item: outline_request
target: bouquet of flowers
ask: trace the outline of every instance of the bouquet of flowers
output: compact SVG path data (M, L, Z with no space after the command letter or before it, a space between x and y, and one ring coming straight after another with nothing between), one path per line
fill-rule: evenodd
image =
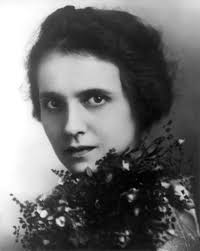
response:
M77 177L68 171L60 170L52 170L59 178L58 184L50 194L39 196L34 202L26 201L22 203L12 194L13 200L20 206L21 217L19 217L19 225L14 227L14 233L17 242L20 241L25 250L48 250L82 248L120 248L141 247L141 243L148 247L155 249L161 246L171 238L176 235L177 211L189 210L195 206L191 194L191 177L185 177L180 174L180 166L182 165L183 153L182 145L185 141L181 139L176 140L170 132L170 128L171 120L164 127L165 132L159 137L155 139L150 143L146 145L146 138L144 138L138 148L117 154L113 148L108 152L106 156L96 162L97 170L94 172L88 167L85 172L81 177Z

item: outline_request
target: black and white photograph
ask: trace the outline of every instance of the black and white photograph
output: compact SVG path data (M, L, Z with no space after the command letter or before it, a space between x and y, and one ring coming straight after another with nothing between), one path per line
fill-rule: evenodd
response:
M198 0L177 0L173 1L145 0L37 0L0 0L0 25L1 113L1 171L0 194L0 251L49 251L84 250L113 251L117 250L146 251L200 251L200 245L200 56L200 4Z

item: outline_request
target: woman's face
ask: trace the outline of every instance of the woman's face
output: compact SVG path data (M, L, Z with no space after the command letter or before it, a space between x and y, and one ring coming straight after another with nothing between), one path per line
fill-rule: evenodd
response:
M41 62L38 69L38 80L39 96L41 111L41 122L57 156L66 167L73 172L78 173L83 172L88 166L94 170L96 161L104 156L112 147L119 153L130 147L134 147L136 136L136 122L132 115L132 112L128 101L124 94L120 80L118 67L111 63L89 55L64 54L57 52L52 52L45 57Z

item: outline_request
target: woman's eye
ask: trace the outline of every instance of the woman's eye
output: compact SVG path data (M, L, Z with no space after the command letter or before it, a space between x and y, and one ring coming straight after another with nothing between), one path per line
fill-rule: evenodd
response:
M46 100L43 104L43 105L45 108L46 109L50 111L58 111L62 109L63 105L60 101L53 99L49 100Z
M57 109L59 106L58 102L54 100L50 100L49 102L48 100L47 107L50 109Z
M105 103L106 102L106 98L100 95L95 95L97 96L92 96L92 97L88 99L86 103L92 106L99 106Z

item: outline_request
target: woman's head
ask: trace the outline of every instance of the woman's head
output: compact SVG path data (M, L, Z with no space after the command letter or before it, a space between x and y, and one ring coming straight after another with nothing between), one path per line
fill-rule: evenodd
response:
M29 55L28 62L28 75L35 117L43 123L46 132L60 160L66 165L59 149L68 145L73 145L72 141L61 147L58 143L65 138L59 130L65 127L65 134L71 137L76 134L70 126L70 108L76 109L78 115L77 128L80 123L87 125L84 129L76 128L80 133L79 138L86 138L82 143L75 140L73 144L102 144L98 141L108 142L101 147L101 151L93 156L101 158L109 148L114 147L121 152L131 145L133 146L139 133L148 129L165 114L169 111L172 101L172 78L170 74L168 65L164 57L162 45L159 34L156 30L141 23L138 18L128 13L114 10L102 10L90 8L76 9L71 6L67 6L52 13L42 24L39 36ZM65 105L65 118L53 115L58 104ZM76 106L76 101L83 105L81 97L85 97L84 89L90 89L87 93L88 101L90 106ZM93 139L87 141L84 131L87 126L94 135ZM103 95L110 90L113 97L118 92L118 98L110 99ZM49 99L49 94L53 94L54 98ZM93 98L92 107L89 98ZM52 116L47 116L47 111ZM66 162L70 163L68 158ZM78 93L82 95L74 95ZM60 120L60 128L58 125Z
M119 69L113 64L89 55L78 55L74 54L66 55L62 53L52 52L41 61L38 71L39 94L40 100L41 120L47 135L58 157L65 166L76 172L81 172L88 166L95 167L95 162L106 154L113 146L119 153L130 147L134 147L133 143L136 143L136 122L132 114L129 103L123 92L119 76ZM77 151L84 148L84 152Z

